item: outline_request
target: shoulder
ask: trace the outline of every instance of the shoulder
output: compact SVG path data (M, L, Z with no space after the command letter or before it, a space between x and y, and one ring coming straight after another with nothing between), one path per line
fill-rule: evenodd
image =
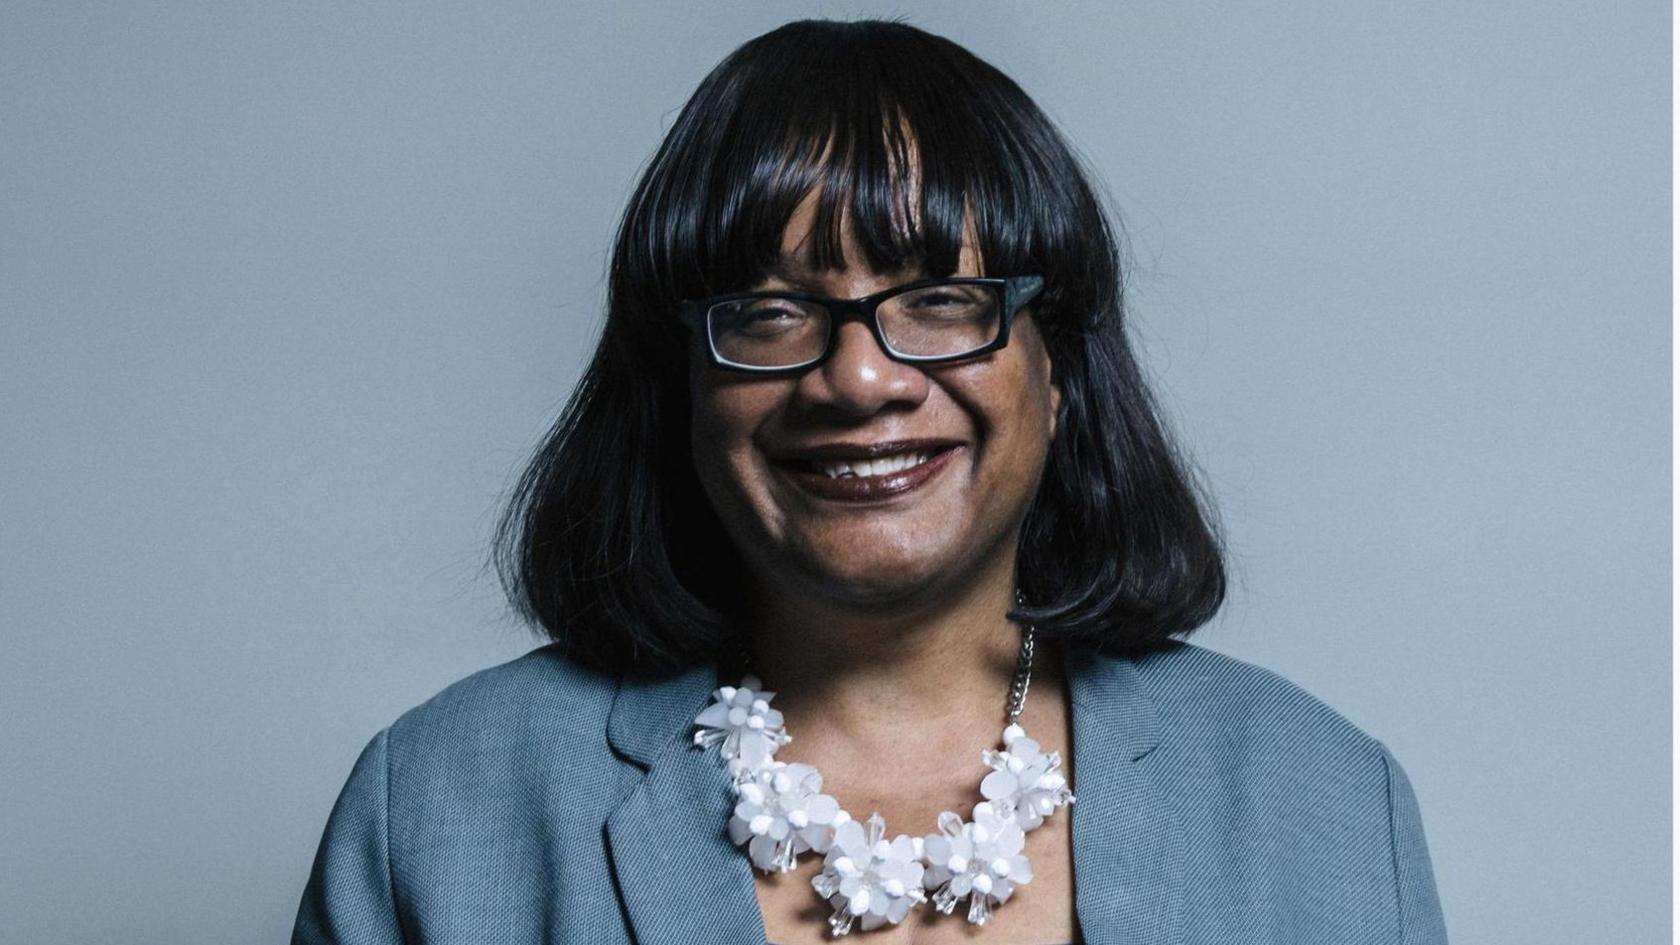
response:
M329 822L328 840L343 865L324 879L316 898L381 896L424 925L437 921L466 930L476 916L542 915L564 881L596 897L604 887L595 879L608 875L601 829L636 775L609 747L605 732L619 681L568 661L554 644L461 678L402 714L375 736L359 761ZM593 922L589 910L572 910L565 922ZM464 939L488 940L492 936L463 931Z
M1383 743L1331 706L1278 672L1205 647L1180 641L1165 648L1130 660L1139 685L1149 698L1158 718L1161 739L1154 763L1169 776L1196 782L1189 794L1222 803L1241 796L1319 816L1332 812L1379 821L1386 817L1392 759Z
M618 681L566 659L556 644L548 644L506 662L473 673L445 687L430 698L401 714L389 727L388 746L393 765L456 774L492 771L538 753L529 749L547 746L547 754L585 759L597 750L605 755L604 725Z
M1153 746L1137 762L1154 800L1175 827L1185 871L1200 877L1190 895L1210 897L1204 913L1212 915L1237 905L1241 914L1227 917L1233 926L1258 920L1288 934L1209 935L1213 938L1351 942L1372 940L1373 918L1390 916L1386 941L1445 942L1419 810L1406 774L1384 743L1322 700L1273 670L1200 646L1178 641L1165 648L1142 656L1115 657L1111 669L1149 709L1129 713L1152 729Z
M1300 745L1304 743L1319 748L1336 747L1366 755L1380 750L1380 743L1335 708L1276 671L1200 645L1177 641L1167 647L1132 659L1139 680L1175 736L1227 741L1238 738Z

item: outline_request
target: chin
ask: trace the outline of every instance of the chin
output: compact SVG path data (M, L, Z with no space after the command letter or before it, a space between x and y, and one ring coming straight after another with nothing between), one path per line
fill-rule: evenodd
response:
M967 568L947 554L929 553L915 556L893 555L874 556L861 560L855 556L797 556L797 566L803 580L817 595L837 601L879 604L913 597L948 580L959 571L966 572Z

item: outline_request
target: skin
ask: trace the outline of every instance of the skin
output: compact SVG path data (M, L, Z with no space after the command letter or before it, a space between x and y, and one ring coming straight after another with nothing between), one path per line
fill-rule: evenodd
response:
M1061 392L1053 382L1050 359L1029 308L1016 315L1007 347L985 356L948 365L918 366L891 361L862 323L847 323L828 362L795 377L758 377L713 369L696 346L691 367L695 472L750 570L747 608L755 671L773 691L795 740L778 752L777 760L815 764L824 774L826 790L860 821L879 810L890 833L927 834L943 809L966 815L979 798L980 748L996 746L1021 630L1003 615L1013 605L1016 540L1053 439ZM873 442L938 436L963 442L947 469L921 488L877 506L850 507L811 497L797 488L768 458L779 449L838 441ZM985 941L1023 943L1071 941L1074 927L1069 812L1064 809L1027 837L1036 875L983 929L923 906L901 925L868 933L879 943ZM870 272L847 229L842 271L817 271L807 259L814 200L808 197L789 221L783 240L783 272L759 285L855 298L916 279L920 271ZM795 873L756 880L769 938L780 945L826 941L828 908L809 887L822 858L808 853ZM1049 750L1061 749L1071 778L1069 713L1058 652L1041 645L1022 725ZM972 238L965 241L956 275L986 275ZM741 669L727 664L719 672L732 682Z

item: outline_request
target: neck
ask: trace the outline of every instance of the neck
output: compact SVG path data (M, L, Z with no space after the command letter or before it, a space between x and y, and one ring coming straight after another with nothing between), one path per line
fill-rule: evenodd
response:
M1015 605L1012 556L951 593L914 595L891 603L846 601L799 595L756 593L752 598L748 628L752 650L752 670L776 696L776 705L788 717L790 730L812 731L804 722L820 720L823 738L841 741L862 750L903 740L917 731L1001 729L1010 687L1017 665L1022 629L1005 615ZM1034 677L1039 676L1044 660L1035 657Z

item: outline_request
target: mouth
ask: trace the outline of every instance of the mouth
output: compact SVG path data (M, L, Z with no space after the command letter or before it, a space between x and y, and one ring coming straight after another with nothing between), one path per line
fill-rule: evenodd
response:
M947 466L963 444L947 440L906 440L871 444L851 443L829 444L780 454L772 460L801 490L818 498L847 502L866 502L897 496L920 488Z

